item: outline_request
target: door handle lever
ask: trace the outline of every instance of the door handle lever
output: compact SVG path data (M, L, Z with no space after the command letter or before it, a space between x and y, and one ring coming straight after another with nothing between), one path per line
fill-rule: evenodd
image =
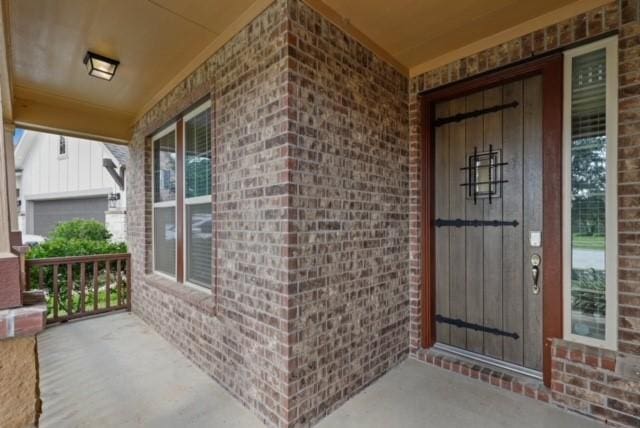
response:
M533 282L532 291L534 295L540 294L540 288L538 284L539 278L539 274L540 272L539 267L541 263L541 257L537 254L533 254L531 257L532 270L531 270Z
M532 269L533 286L532 288L533 294L539 294L540 290L539 286L538 285L539 271L539 267L537 266L533 266Z

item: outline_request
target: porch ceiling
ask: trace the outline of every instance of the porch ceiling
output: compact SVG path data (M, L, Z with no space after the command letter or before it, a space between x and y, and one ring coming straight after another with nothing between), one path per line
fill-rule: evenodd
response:
M10 41L8 56L9 67L12 75L14 120L18 125L59 129L79 129L80 133L99 135L106 132L116 139L127 140L134 119L158 93L194 59L214 41L253 4L254 0L16 0L7 0L4 15ZM89 77L81 59L88 50L119 60L121 64L114 79L110 82Z
M4 50L0 63L0 75L5 75L2 85L5 118L19 126L100 139L124 142L129 139L134 121L274 0L5 0L3 4L2 18L4 27ZM305 0L406 74L414 75L462 56L550 24L608 2L604 0L541 0L525 2L518 0L395 0ZM89 77L82 63L82 58L87 50L118 59L122 63L111 83Z
M612 0L539 0L533 1L511 0L363 0L306 0L322 12L326 8L343 27L351 28L360 33L381 51L388 54L398 67L403 67L412 77L457 59L504 42L606 4Z

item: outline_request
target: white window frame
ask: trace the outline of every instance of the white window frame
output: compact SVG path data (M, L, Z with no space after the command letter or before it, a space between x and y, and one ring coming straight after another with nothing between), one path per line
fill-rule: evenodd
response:
M618 213L617 192L618 102L618 37L614 36L569 50L564 53L564 90L563 159L563 256L564 260L563 267L563 312L564 338L571 341L617 351L618 329L618 287L617 280L618 258ZM572 60L577 56L583 55L602 48L606 48L606 131L607 141L605 215L605 336L604 340L574 334L571 330L571 270L572 266L571 229L571 101L572 79Z
M156 254L155 239L155 208L164 208L173 206L174 210L174 217L176 220L175 228L176 230L175 251L177 254L177 246L178 240L177 231L177 194L173 201L154 202L155 192L155 158L154 151L156 141L165 136L173 131L175 133L174 142L175 151L177 160L177 154L177 124L174 122L153 135L151 139L151 169L152 181L151 185L152 211L151 221L152 235L152 269L153 273L173 280L177 280L177 258L174 256L174 271L176 272L176 276L172 276L166 273L156 270L155 263Z
M212 290L213 284L206 286L189 281L188 277L187 242L187 233L191 233L187 229L187 205L198 205L206 203L212 204L212 195L201 196L188 198L186 196L186 177L184 177L182 185L183 189L184 199L183 232L185 236L183 238L184 245L183 246L183 276L185 284L201 290ZM204 111L211 108L211 101L208 100L186 114L182 119L183 123L182 129L183 135L183 144L185 152L183 156L183 171L186 171L186 122ZM211 159L213 163L213 143L211 145L212 155ZM213 128L210 122L211 131L213 134ZM212 246L214 237L212 232ZM212 215L212 227L214 220Z

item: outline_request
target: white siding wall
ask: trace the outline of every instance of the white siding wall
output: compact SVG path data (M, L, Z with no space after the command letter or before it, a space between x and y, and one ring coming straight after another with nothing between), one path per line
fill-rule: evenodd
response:
M109 158L119 165L115 159L102 143L93 141L70 137L66 137L67 156L63 157L58 156L59 144L59 136L55 135L30 131L26 131L23 139L29 138L33 139L31 147L22 164L22 176L20 182L21 208L21 221L26 213L28 200L39 199L73 197L103 194L107 192L121 192L121 203L126 201L126 195L117 186L102 164L104 158ZM21 226L26 223L22 221Z

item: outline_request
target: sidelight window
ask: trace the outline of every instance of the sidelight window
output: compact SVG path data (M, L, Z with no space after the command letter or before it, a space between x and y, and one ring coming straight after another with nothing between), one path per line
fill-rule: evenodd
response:
M213 227L211 190L212 186L211 170L212 154L210 117L211 113L210 102L206 102L179 118L176 122L157 134L152 139L153 165L153 251L154 271L175 278L176 281L211 288L212 241Z
M570 339L588 344L615 349L617 338L617 184L616 171L617 149L617 38L611 38L565 52L564 159L564 316L565 336Z

